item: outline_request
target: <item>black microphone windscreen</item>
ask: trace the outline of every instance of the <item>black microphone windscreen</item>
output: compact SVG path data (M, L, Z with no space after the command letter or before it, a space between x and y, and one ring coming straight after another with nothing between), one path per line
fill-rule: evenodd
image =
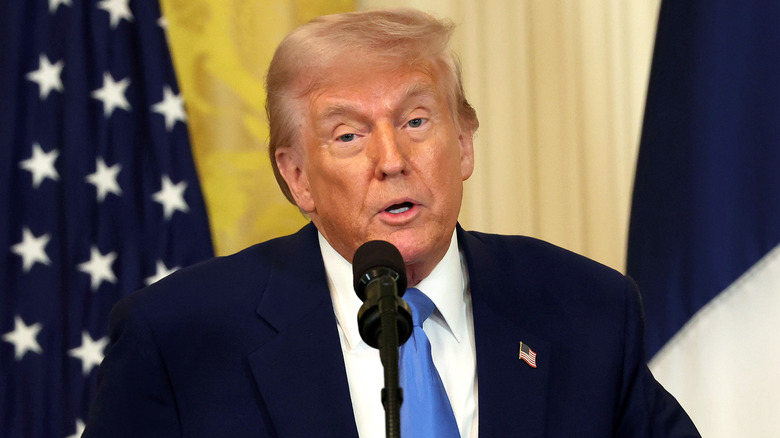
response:
M399 276L398 287L401 293L406 289L406 275L404 262L402 256L396 247L392 244L388 242L380 240L373 240L365 243L358 248L355 253L352 261L354 284L355 290L358 290L358 286L364 274L374 268L381 267L385 267L397 272Z

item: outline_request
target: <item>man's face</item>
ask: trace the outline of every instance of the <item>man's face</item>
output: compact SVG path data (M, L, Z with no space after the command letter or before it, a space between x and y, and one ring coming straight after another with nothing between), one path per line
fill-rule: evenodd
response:
M388 70L365 68L356 70L353 65L334 70L328 80L305 99L300 146L277 150L276 159L299 207L310 215L311 219L330 244L346 259L351 261L355 251L364 242L377 239L389 241L399 249L406 263L410 285L415 284L430 273L446 252L457 220L462 198L462 182L471 175L473 168L472 132L462 132L453 118L449 103L433 78L427 74L407 68Z

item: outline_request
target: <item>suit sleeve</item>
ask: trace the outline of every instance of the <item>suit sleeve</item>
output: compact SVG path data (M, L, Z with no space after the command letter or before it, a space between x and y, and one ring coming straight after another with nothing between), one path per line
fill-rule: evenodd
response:
M616 431L616 436L630 438L639 437L656 438L675 437L673 438L701 437L687 414L675 398L658 383L647 366L644 351L644 320L640 294L634 282L629 280L629 285L626 289L625 348L623 373Z
M99 369L97 395L91 407L87 426L82 438L102 437L181 436L181 432L175 400L160 352L155 342L153 333L131 297L119 302L112 311L109 330L110 340L104 360Z

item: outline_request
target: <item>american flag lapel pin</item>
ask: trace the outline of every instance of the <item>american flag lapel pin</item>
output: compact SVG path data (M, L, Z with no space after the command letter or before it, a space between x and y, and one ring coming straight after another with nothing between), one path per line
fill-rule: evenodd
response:
M530 366L537 369L536 358L536 354L526 343L520 342L519 350L519 354L518 358L526 362Z

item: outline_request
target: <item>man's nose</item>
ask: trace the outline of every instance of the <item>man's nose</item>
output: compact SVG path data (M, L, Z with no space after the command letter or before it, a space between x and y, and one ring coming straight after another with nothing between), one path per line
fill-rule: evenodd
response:
M375 131L374 144L372 145L375 149L376 163L375 170L377 178L381 179L392 176L404 174L407 170L408 160L405 149L399 142L398 134L394 126L387 124L378 127Z

